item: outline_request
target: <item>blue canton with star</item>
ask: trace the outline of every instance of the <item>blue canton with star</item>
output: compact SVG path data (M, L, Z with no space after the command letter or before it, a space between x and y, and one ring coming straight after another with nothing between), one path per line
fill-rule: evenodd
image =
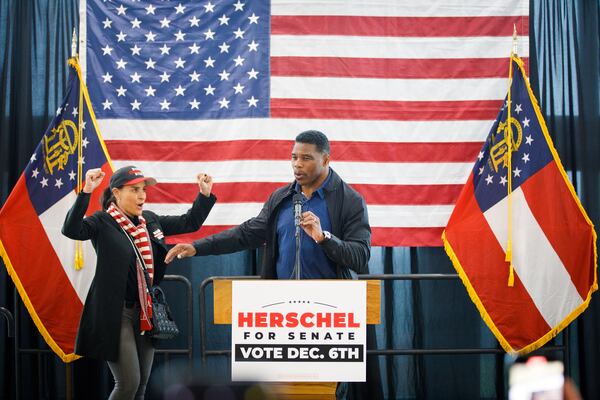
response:
M496 119L475 164L473 171L474 178L475 196L483 213L508 195L508 173L512 178L512 190L514 191L530 177L554 159L542 131L529 95L523 74L515 62L513 62L513 80L511 90L511 105L507 98ZM510 172L506 163L506 148L505 131L507 127L508 107L511 107L513 148Z
M41 214L72 191L76 189L78 178L77 174L79 162L82 164L82 171L81 181L84 182L85 172L90 169L103 167L107 160L88 108L83 101L83 111L79 107L80 83L76 70L70 65L67 93L56 114L46 131L40 143L36 148L24 172L27 187L30 199L38 215ZM78 162L78 152L77 148L79 119L82 112L82 157Z
M88 86L97 118L151 119L212 119L268 116L269 104L269 52L270 1L266 1L162 0L145 1L123 0L88 0L87 49Z

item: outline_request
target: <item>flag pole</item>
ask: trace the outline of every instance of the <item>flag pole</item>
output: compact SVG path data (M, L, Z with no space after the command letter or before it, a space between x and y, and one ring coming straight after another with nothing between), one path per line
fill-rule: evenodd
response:
M77 139L76 141L77 145L77 180L76 193L80 192L82 188L83 170L82 160L83 154L82 155L83 115L84 110L83 103L83 90L80 82L79 89L79 102L78 106L79 112L78 116ZM75 257L74 264L75 270L80 270L84 266L83 245L81 241L76 241L75 246ZM78 52L77 51L77 37L76 30L74 27L73 30L71 48L71 56L77 61Z
M508 209L508 236L506 250L505 261L509 263L509 268L508 287L514 287L514 272L512 246L512 227L512 214L513 209L512 204L512 154L513 134L511 120L511 98L513 74L513 57L517 56L517 33L516 26L514 23L513 28L513 36L512 47L510 56L509 75L509 84L507 100L507 126L505 139L507 146L507 159L508 191L507 195Z

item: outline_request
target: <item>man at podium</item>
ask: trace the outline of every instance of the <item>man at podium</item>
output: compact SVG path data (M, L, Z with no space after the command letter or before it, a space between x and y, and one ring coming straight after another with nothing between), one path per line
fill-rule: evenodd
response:
M188 244L178 244L169 251L165 261L169 264L175 257L181 258L199 255L218 255L266 246L260 274L263 278L276 279L288 279L293 278L310 279L351 278L353 274L368 274L371 233L365 201L360 194L343 181L330 166L330 145L328 139L322 132L310 130L301 133L296 137L291 156L295 181L274 191L266 202L258 215L233 228ZM299 271L293 267L298 264L296 254L296 226L299 226Z

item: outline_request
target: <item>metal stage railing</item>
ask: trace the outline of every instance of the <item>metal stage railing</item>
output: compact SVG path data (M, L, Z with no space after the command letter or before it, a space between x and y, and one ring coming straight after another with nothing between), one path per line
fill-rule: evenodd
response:
M24 355L31 355L37 357L38 383L38 393L44 393L44 387L46 384L45 368L43 366L43 357L49 356L53 358L54 354L50 349L20 348L20 326L19 316L21 304L15 288L14 294L15 314L13 329L14 336L15 366L15 398L20 399L21 382L20 357ZM191 370L193 363L193 304L192 285L186 277L179 275L165 275L163 281L179 282L185 285L186 293L186 314L188 322L186 348L176 348L156 349L155 353L164 356L166 365L165 374L168 373L171 356L176 355L187 354L188 365ZM67 400L72 399L73 389L73 371L70 363L65 365L66 387L66 396Z
M11 338L14 337L14 318L11 312L7 309L3 307L0 307L0 312L4 317L6 321L7 327L7 337Z
M419 349L396 348L398 349L367 349L367 355L382 356L393 356L414 355L418 356L427 355L458 355L481 354L494 354L499 357L505 355L505 350L498 348L453 348ZM213 276L205 279L200 285L199 300L200 307L199 312L201 352L201 361L205 366L207 356L213 356L224 355L230 357L231 349L206 349L206 308L205 293L208 286L218 279L253 280L262 278L258 276ZM458 274L367 274L358 276L359 280L380 280L384 281L399 280L419 281L424 280L459 280ZM563 345L548 345L536 350L532 354L555 352L562 352L563 360L566 375L570 377L569 351L568 338L569 332L567 327L563 332ZM501 373L497 374L497 387L504 391L504 368L498 368ZM503 361L498 360L497 365L503 365Z

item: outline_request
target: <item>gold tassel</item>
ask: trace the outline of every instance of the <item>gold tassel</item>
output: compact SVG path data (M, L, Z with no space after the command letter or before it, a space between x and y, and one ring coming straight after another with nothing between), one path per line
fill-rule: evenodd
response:
M506 253L505 258L505 262L509 262L509 271L508 286L513 288L514 284L514 270L512 260L512 242L510 239L507 243Z
M513 287L514 285L514 270L512 262L510 262L509 272L508 285L509 287Z
M75 270L79 270L83 268L84 264L83 249L82 243L81 241L77 241L75 245Z

